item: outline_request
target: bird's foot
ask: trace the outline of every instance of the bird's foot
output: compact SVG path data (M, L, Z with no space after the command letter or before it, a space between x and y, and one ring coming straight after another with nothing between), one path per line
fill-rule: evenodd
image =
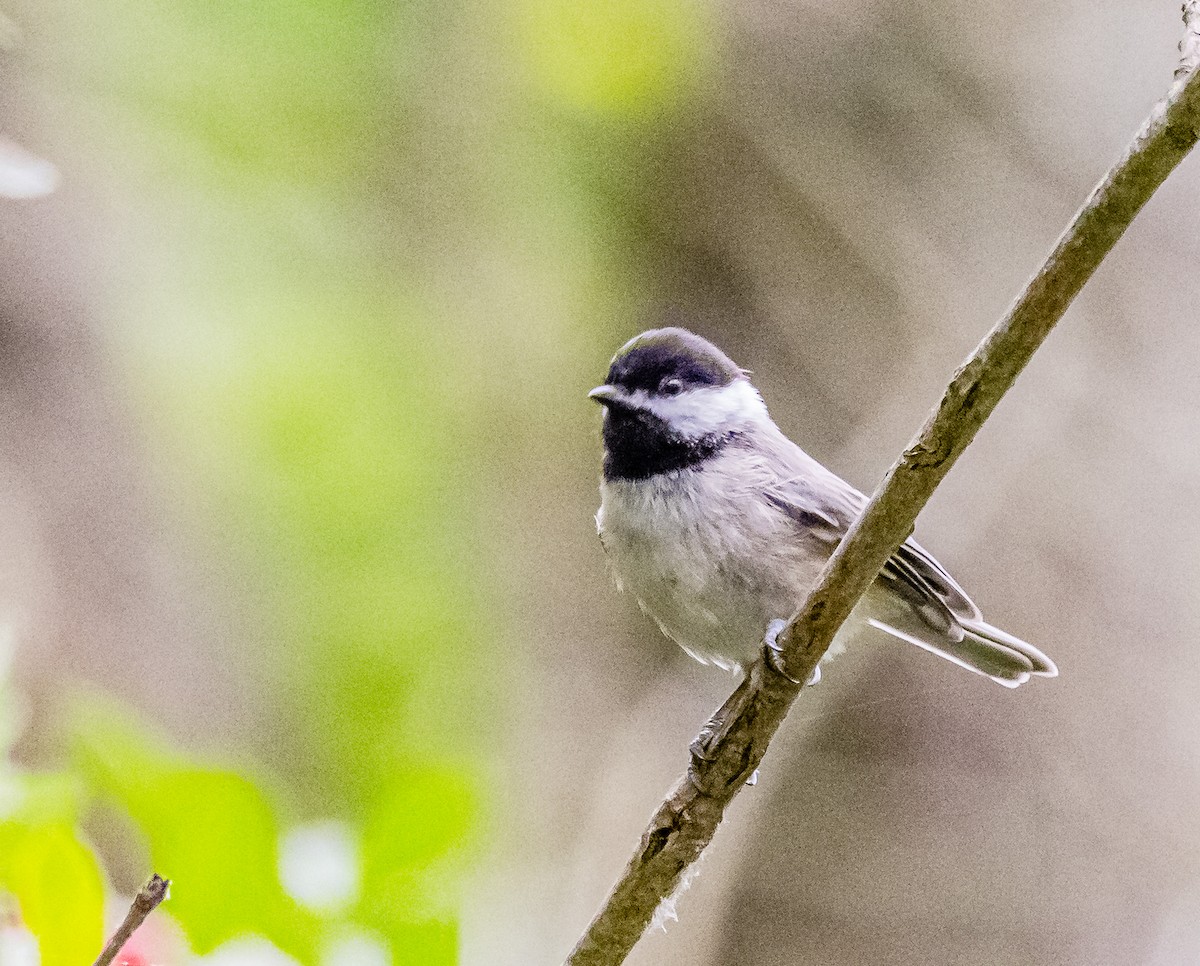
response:
M702 772L707 764L715 758L716 749L727 735L743 697L743 692L752 686L750 675L746 674L735 690L719 709L713 714L689 747L693 772Z
M803 682L794 677L787 671L784 663L782 649L778 642L778 635L787 625L787 621L782 619L774 619L769 623L764 637L763 646L764 663L772 671L794 684L809 686L817 684L821 679L821 673L819 665L815 667L807 680Z

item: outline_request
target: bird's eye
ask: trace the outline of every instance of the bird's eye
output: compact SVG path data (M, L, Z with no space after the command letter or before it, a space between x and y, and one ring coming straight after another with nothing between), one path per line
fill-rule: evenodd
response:
M676 378L672 378L664 381L660 387L660 391L663 395L674 396L682 392L683 386L682 381Z

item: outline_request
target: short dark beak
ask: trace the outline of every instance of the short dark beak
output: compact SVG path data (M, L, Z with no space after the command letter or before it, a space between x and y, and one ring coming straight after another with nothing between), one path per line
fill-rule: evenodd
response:
M608 405L612 403L618 402L624 398L624 392L615 386L605 384L592 390L588 394L588 398L593 400L602 405Z

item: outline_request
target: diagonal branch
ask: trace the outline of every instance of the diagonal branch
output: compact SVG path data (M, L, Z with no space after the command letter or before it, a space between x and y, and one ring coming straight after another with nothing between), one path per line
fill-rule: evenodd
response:
M1200 74L1191 71L1199 57L1200 3L1184 4L1186 36L1180 47L1183 58L1174 86L1152 112L1125 153L1095 189L1015 303L956 374L926 424L892 468L824 568L813 591L779 637L783 665L792 679L806 680L863 593L910 532L920 510L1062 315L1149 198L1192 148L1200 135ZM656 907L678 890L684 874L713 837L727 807L759 763L800 689L783 676L766 670L760 660L704 731L705 758L696 758L651 819L637 849L615 887L565 963L569 966L619 966L651 922Z

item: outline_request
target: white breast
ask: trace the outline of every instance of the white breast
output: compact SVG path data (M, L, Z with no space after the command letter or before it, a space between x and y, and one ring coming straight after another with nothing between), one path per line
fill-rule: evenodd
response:
M602 483L597 525L619 587L634 595L643 609L656 620L664 632L698 660L728 668L743 666L756 656L767 624L773 618L791 616L824 560L809 557L782 515L761 497L769 473L743 452L731 451L717 455L697 467L641 480L618 480Z

